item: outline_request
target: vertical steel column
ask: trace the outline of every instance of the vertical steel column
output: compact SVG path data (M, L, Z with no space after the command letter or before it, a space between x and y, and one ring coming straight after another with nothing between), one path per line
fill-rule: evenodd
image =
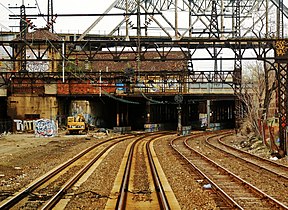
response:
M225 36L224 35L224 30L225 32L224 27L224 4L223 0L221 0L221 15L220 13L221 17L221 37Z
M150 18L148 21L148 16L145 12L145 25L144 23L145 27L145 36L148 36L148 27ZM145 1L145 11L148 11L149 7L148 9L148 3L149 2Z
M240 29L241 31L240 26L240 22L241 24L240 17L241 14L240 9L241 11L240 4L240 0L236 0L235 3L236 5L234 13L235 11L235 36L236 38L240 38L241 34Z
M125 126L128 126L129 124L129 106L130 105L126 104L125 117Z
M179 103L177 108L178 120L177 130L177 134L180 135L182 134L182 111L181 104Z
M283 23L284 25L283 18L284 18L283 9L284 5L283 4L283 0L279 0L279 6L277 10L277 30L276 28L277 32L276 30L277 36L279 38L283 38L284 34L284 27Z
M240 122L243 114L242 111L242 104L238 96L241 94L242 73L242 62L241 57L242 59L241 50L241 43L239 42L240 43L235 43L235 47L234 51L235 55L234 70L234 92L236 96L235 101L235 128L239 128L241 123ZM234 34L235 38L240 38L241 36L241 31L240 26L241 22L240 17L240 0L236 0L234 3L233 8L233 14L235 21L234 30Z
M174 98L175 102L178 103L177 109L178 121L177 130L177 134L180 135L182 134L182 109L181 105L183 101L183 95L177 94L179 95L175 95Z
M120 109L119 105L120 107L119 102L117 102L117 103L116 107L117 105L116 109L116 126L119 127L120 125Z
M178 0L175 0L175 37L177 40L178 34Z
M277 74L278 80L278 97L279 117L279 129L280 149L279 154L282 156L287 155L287 119L288 105L287 101L288 93L288 86L287 88L288 82L287 84L288 78L287 74L288 68L288 64L280 64L279 62L278 67L278 76Z
M218 18L217 9L216 0L212 0L211 18L210 23L210 28L209 37L213 37L217 38L221 37L219 35Z
M20 7L20 38L21 42L20 47L20 60L21 58L20 67L20 71L23 72L27 72L26 65L26 45L25 43L26 35L28 31L28 25L26 21L26 11L25 6L23 3Z
M54 26L52 25L54 25L52 20L53 16L53 0L48 0L48 4L47 11L48 9L47 14L47 24L51 24L51 29L52 33L54 30Z
M265 4L266 3L265 11L266 9L266 23L265 21L266 27L266 32L265 37L268 38L269 30L269 0L266 0Z
M207 108L207 127L209 130L210 126L210 122L211 120L210 115L211 111L210 106L211 105L210 102L212 101L208 100L207 101L206 108L207 106L206 110Z
M287 88L288 82L288 77L287 75L288 65L286 61L287 59L287 54L286 50L282 52L282 46L285 50L285 47L287 47L287 43L284 41L279 40L277 45L277 42L276 45L276 55L282 57L280 56L284 56L280 59L278 63L278 71L277 75L278 83L278 96L279 118L279 134L280 144L279 153L282 157L283 156L287 155L287 126L288 102L287 97L288 99L288 86ZM283 38L284 33L283 18L283 0L279 0L279 6L277 10L277 35L278 39Z
M125 9L126 7L125 12L126 12L125 17L125 23L126 23L125 27L126 35L125 33L126 37L126 41L129 41L129 25L128 24L129 20L128 11L129 13L128 8L128 0L125 0Z
M188 12L189 16L189 28L192 24L192 12L191 5L191 1L189 1L189 14ZM192 29L190 29L189 32L189 37L193 36L192 35Z
M141 3L140 5L140 0L137 0L137 54L136 58L137 66L137 74L135 75L139 76L141 60L141 44L140 40L141 32L141 24L140 7Z
M149 124L151 120L150 116L151 114L151 105L150 101L147 101L146 104L146 123Z

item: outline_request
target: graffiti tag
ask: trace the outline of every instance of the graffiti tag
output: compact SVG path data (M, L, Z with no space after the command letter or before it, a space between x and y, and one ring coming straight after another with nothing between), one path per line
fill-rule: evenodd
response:
M38 137L54 137L57 133L57 127L54 121L53 120L45 119L39 119L34 122L35 128L35 136Z

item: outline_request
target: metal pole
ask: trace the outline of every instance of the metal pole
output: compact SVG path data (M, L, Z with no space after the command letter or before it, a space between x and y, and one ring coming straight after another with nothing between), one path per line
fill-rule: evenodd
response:
M129 41L129 35L128 26L128 22L129 18L127 14L128 14L128 0L125 1L126 7L126 13L125 17L126 25L126 41Z
M150 123L150 111L151 113L150 107L151 109L150 103L151 105L150 101L147 101L146 104L146 122L147 124Z
M101 86L102 82L101 69L100 71L100 76L99 81L100 85L99 88L99 97L103 96L102 95L102 91Z
M140 63L141 59L140 56L141 52L141 48L140 44L141 44L140 40L141 32L141 22L140 11L141 13L140 8L140 0L137 0L137 56L136 60L137 64L137 75L139 78L140 74L139 76L140 68Z
M119 127L120 125L120 113L119 115L120 110L119 106L119 102L117 102L117 107L116 120L116 126Z
M210 100L207 100L207 127L209 130L210 126Z
M266 9L265 7L266 13L266 39L268 37L269 31L269 25L268 27L269 23L269 14L268 16L269 10L269 0L266 0Z
M175 0L175 37L177 40L178 34L178 7L177 9L178 5L178 0Z
M22 1L22 5L20 7L20 34L21 44L20 51L21 60L20 65L21 63L20 70L22 72L27 72L26 66L27 62L26 53L26 45L25 43L26 39L26 35L28 32L28 25L26 21L26 9L24 4L24 0Z
M63 60L62 61L62 82L65 83L65 41L63 38L62 49L62 56Z
M192 12L191 5L191 1L189 1L189 28L192 24ZM193 36L192 35L192 29L190 29L189 32L189 37Z
M140 37L141 35L141 26L140 11L140 0L137 0L137 37Z
M221 32L221 37L224 37L224 32L223 34L224 30L224 4L223 0L221 0L221 30L222 34Z
M53 16L53 0L48 0L48 8L47 19L47 23L50 24L51 22L51 31L54 32L54 23L52 22Z
M178 118L178 122L177 131L178 135L181 135L182 131L182 121L181 123L182 120L181 118L182 112L180 103L177 108Z

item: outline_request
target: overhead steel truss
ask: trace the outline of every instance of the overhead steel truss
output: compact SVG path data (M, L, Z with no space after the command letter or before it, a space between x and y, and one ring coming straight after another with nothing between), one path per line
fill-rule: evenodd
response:
M29 40L21 41L0 41L0 46L7 55L2 58L2 62L11 62L14 64L22 61L20 54L25 47L26 52L35 56L25 59L25 63L38 62L57 62L68 61L73 63L78 62L127 62L131 61L136 62L183 61L183 66L170 69L159 69L158 71L140 70L135 69L135 76L143 75L158 76L165 82L165 78L181 76L184 80L178 80L176 81L187 83L225 83L234 87L239 86L239 74L240 68L215 70L213 67L209 70L195 70L189 67L188 62L212 60L216 61L235 61L235 55L239 61L248 60L275 60L274 50L277 39L227 39L223 40L207 38L187 38L180 41L173 41L159 37L141 39L137 44L137 37L131 37L129 41L125 41L123 36L112 40L105 40L105 37L99 37L99 40L76 41L37 41L29 42ZM22 81L28 78L28 81L43 79L42 83L51 83L56 82L63 77L63 73L58 71L56 72L16 72L10 71L4 72L0 72L0 86L8 85L12 82L11 78L18 78L20 79L13 82ZM120 78L124 78L125 74L122 69L117 69L107 72L94 69L87 71L81 69L80 71L66 72L64 77L81 81L85 83L85 79L98 81L100 75L110 81L116 83ZM191 50L195 52L198 48L207 51L206 56L194 56ZM219 53L224 49L230 49L231 54L223 55L219 58ZM172 51L177 49L178 53L178 57L172 56ZM48 56L52 49L55 51L54 56ZM155 52L156 56L148 56L151 51ZM141 47L140 56L137 50L137 45ZM245 51L253 51L252 55ZM16 50L11 51L11 47ZM100 56L104 53L105 56Z
M36 62L87 62L137 62L137 67L132 75L127 75L124 71L105 72L94 69L91 73L84 70L77 72L31 72L13 72L15 65L7 67L8 70L0 72L0 86L8 86L12 83L43 83L48 84L61 82L68 83L72 80L81 83L92 81L97 85L101 86L104 79L110 84L114 84L120 80L130 85L136 85L141 82L136 77L140 75L146 78L142 83L145 87L155 78L164 83L170 79L180 84L201 83L226 83L231 85L236 92L241 90L242 62L246 60L264 60L277 71L278 80L281 150L287 154L287 140L286 140L288 107L287 74L287 43L285 27L288 17L288 10L281 0L249 0L245 1L237 0L116 0L101 14L93 16L99 16L84 33L77 35L77 41L52 41L48 39L42 41L21 39L17 41L0 41L0 48L2 52L1 62L23 63ZM174 69L162 69L155 71L140 70L140 63L146 61L164 62L169 61L183 61L188 64ZM198 61L210 61L214 61L214 65L208 70L194 69L192 64ZM232 69L218 69L218 61L235 61ZM99 23L110 18L110 24L104 29L111 32L103 34L98 27ZM55 14L54 17L69 16L83 16L83 14ZM172 51L181 51L181 56L175 57L171 56ZM31 58L23 57L24 51L28 52L33 55ZM46 16L42 14L32 15L26 14L27 18L31 17ZM57 55L51 58L47 54L52 51ZM158 55L153 57L147 54L152 51ZM198 55L198 51L205 51L205 55ZM98 29L100 33L95 34L94 28ZM104 52L107 56L100 56Z

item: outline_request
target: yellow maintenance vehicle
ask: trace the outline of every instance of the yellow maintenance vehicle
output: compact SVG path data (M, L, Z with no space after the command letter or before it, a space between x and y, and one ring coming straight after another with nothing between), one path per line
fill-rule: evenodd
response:
M87 124L85 119L83 115L82 114L78 114L75 118L75 116L71 116L67 117L67 129L69 134L80 134L88 131L88 124Z

